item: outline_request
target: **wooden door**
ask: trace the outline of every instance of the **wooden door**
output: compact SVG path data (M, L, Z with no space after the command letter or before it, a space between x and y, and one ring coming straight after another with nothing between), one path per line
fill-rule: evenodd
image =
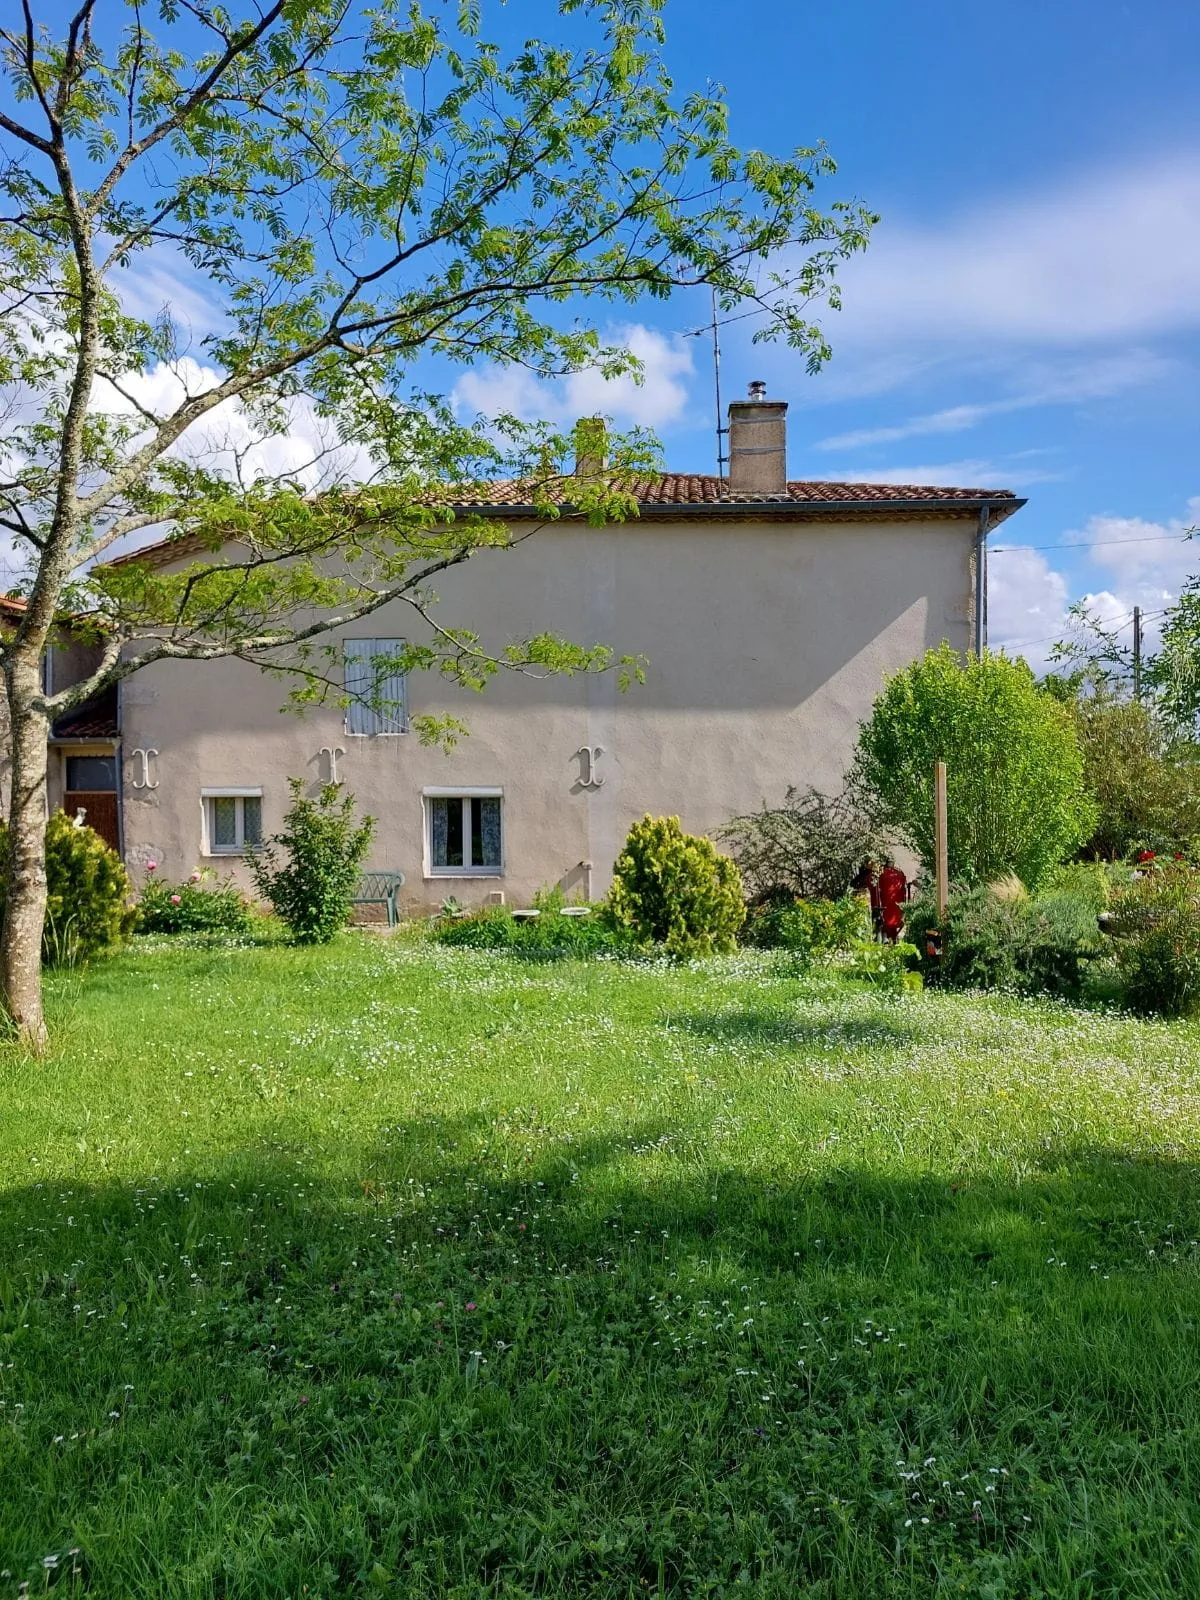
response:
M84 822L96 832L112 849L119 851L120 845L118 815L118 796L114 791L71 791L67 790L64 796L63 810L73 819L80 808L85 811Z

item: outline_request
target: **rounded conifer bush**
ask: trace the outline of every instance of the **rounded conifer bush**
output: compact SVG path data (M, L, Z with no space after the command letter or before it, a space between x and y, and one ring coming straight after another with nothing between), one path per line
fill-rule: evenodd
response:
M49 965L75 965L120 946L132 930L136 918L131 884L119 856L94 830L57 811L49 817L46 829L47 904L42 943L43 960ZM9 857L8 829L0 823L0 860L7 864ZM0 876L0 917L7 897L7 868Z
M710 840L683 832L678 817L654 818L648 815L632 826L622 852L614 865L614 880L605 908L611 926L628 932L640 945L660 945L669 953L680 958L732 951L745 911L740 874L734 862L717 850Z

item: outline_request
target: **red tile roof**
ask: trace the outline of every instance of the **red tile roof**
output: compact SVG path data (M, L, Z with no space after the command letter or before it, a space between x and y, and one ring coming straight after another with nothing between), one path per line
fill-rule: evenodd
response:
M93 740L115 739L120 733L118 690L116 685L111 685L75 710L57 719L53 725L51 737L55 740Z
M857 505L892 508L899 502L994 502L1006 512L1023 504L1010 490L796 480L788 482L786 492L772 495L731 493L727 481L714 475L668 473L640 481L633 488L641 507L685 507L703 505L747 507ZM479 488L455 504L496 507L529 506L530 490L523 480L501 480Z
M641 513L653 518L722 515L742 520L765 516L773 520L860 519L866 517L967 516L987 504L992 528L1027 503L1010 490L801 480L788 481L785 494L731 494L726 480L713 475L668 473L638 481L633 487ZM525 518L533 515L533 493L527 480L507 479L481 485L448 502L456 509ZM112 559L111 566L146 561L155 564L211 550L211 538L183 532ZM562 479L563 491L550 499L569 506L569 478Z

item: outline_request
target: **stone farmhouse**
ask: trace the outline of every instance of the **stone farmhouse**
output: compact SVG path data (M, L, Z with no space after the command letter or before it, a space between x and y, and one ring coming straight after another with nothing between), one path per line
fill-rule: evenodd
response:
M630 823L645 813L678 814L687 830L708 833L736 814L781 801L789 784L839 788L863 718L886 676L944 639L964 653L986 639L986 535L1025 503L1008 491L787 480L786 403L767 399L756 384L749 400L730 405L728 478L669 473L641 487L638 518L595 529L569 515L512 549L482 550L438 585L442 621L475 628L493 645L543 629L648 658L646 682L622 692L611 674L541 681L503 673L478 696L423 673L389 686L395 714L378 714L360 702L283 715L280 681L243 662L156 663L54 726L50 806L79 810L120 849L136 879L152 859L171 878L213 865L244 877L243 851L279 827L292 775L312 786L337 778L379 822L370 866L406 874L402 904L415 911L453 896L464 905L502 898L517 907L554 882L584 899L602 895ZM389 655L418 618L400 601L345 631L342 645L347 688L352 694L375 654ZM408 724L415 712L454 713L472 730L451 752L421 746ZM536 523L519 483L502 482L472 504L523 532ZM187 565L187 540L169 540L138 553L138 559ZM50 681L68 682L82 667L66 646L51 653Z

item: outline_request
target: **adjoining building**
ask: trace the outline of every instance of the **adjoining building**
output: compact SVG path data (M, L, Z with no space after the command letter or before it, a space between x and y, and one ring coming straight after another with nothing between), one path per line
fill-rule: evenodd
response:
M1026 503L1008 491L787 480L786 403L767 399L755 385L750 399L730 406L729 477L666 473L638 490L639 517L597 528L569 515L510 549L483 549L439 582L440 620L474 629L496 646L543 630L647 658L646 681L621 692L613 674L543 679L502 673L478 696L424 672L392 684L386 713L359 702L281 714L286 689L274 677L238 660L156 663L124 681L117 692L55 724L50 801L104 822L137 877L153 859L169 877L214 864L244 874L243 851L279 826L294 775L312 789L337 778L378 821L371 866L404 871L408 908L503 897L517 906L551 883L588 898L602 894L630 823L645 813L678 814L688 830L708 833L736 814L781 801L789 784L839 788L862 720L886 677L944 639L965 653L982 637L985 534ZM422 638L412 608L395 601L339 635L349 691L405 638ZM539 520L519 482L500 482L468 504L524 533ZM420 746L409 719L430 712L459 716L471 730L450 752ZM184 539L138 551L136 559L183 567L195 556Z

